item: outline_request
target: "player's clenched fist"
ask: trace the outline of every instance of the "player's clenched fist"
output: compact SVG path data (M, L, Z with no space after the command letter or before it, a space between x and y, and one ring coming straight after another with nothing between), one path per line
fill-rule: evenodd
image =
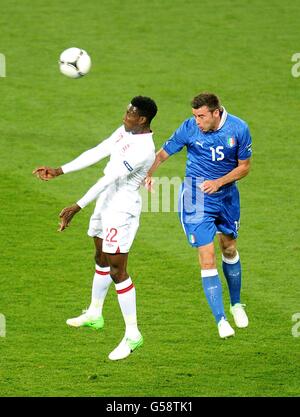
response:
M42 180L47 181L56 177L62 174L63 174L63 172L61 168L54 168L42 166L43 167L36 168L32 173L37 176L37 178L41 179Z

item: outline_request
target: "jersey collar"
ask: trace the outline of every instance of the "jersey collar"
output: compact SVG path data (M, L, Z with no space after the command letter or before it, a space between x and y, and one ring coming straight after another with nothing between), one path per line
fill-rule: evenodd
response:
M151 129L150 132L141 133L137 133L127 132L125 129L124 125L122 125L124 133L125 133L125 135L131 136L135 138L138 137L145 137L150 136L152 137L153 136L153 132Z
M222 115L219 126L218 126L217 130L220 130L223 126L226 121L228 113L227 113L226 109L222 106Z

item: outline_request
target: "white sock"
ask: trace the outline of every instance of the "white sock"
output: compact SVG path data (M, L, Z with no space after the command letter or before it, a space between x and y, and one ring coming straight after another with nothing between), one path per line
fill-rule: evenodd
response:
M240 258L239 259L239 254L237 250L237 253L235 257L230 259L225 257L222 253L222 259L225 263L230 264L234 264L238 262Z
M140 337L140 333L137 326L136 301L136 291L134 286L130 277L124 281L115 285L118 297L118 300L124 320L126 327L125 336L133 340L138 340Z
M112 279L110 275L110 267L101 267L96 264L96 268L93 281L92 290L92 296L91 303L88 309L89 315L93 316L98 317L102 315L102 310L105 298L107 294L109 287L112 282Z

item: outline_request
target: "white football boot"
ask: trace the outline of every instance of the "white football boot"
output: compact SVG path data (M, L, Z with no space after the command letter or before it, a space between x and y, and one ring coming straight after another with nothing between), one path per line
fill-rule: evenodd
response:
M120 343L108 356L110 360L117 360L124 359L129 356L132 352L141 346L142 346L143 342L143 338L141 334L140 333L140 338L137 340L132 340L125 336Z
M235 335L235 331L234 330L226 319L223 317L218 323L218 328L219 336L222 338L227 338Z
M95 315L91 315L88 310L83 312L83 314L77 317L68 319L66 322L69 326L74 327L90 327L97 330L102 329L104 326L104 320L102 315L97 317Z
M245 304L244 304L237 303L233 306L230 305L230 312L233 316L234 320L235 323L238 328L245 328L248 326L249 322L247 315L244 308L245 306Z

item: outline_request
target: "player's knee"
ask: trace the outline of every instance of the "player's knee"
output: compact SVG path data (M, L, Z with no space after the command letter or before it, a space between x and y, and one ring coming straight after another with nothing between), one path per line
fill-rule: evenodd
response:
M237 253L236 247L235 245L231 245L227 247L224 247L222 250L222 252L225 258L230 259L235 257Z
M209 244L198 248L199 262L201 268L204 269L215 269L216 267L216 260L215 249L213 244Z
M206 270L207 269L214 269L216 268L216 264L215 262L211 262L205 261L206 262L201 262L201 268Z
M128 274L125 272L119 272L113 275L112 274L112 279L115 281L113 282L120 283L124 281L128 278Z
M127 279L128 277L128 275L126 271L118 269L119 268L111 267L111 270L110 275L114 282L116 283L120 283Z
M215 255L211 254L205 254L200 257L200 265L202 269L215 269L216 267L216 259Z

